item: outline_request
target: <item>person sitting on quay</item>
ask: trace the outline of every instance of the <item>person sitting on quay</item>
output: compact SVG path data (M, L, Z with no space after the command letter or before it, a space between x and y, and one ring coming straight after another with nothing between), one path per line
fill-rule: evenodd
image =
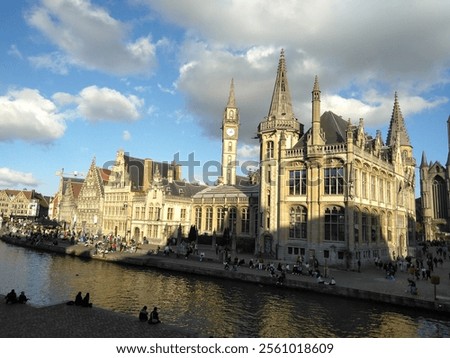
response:
M21 292L18 298L18 303L24 304L30 299L28 298L27 298L24 292L25 291L21 291Z
M92 307L92 303L90 303L90 295L89 293L90 292L86 293L85 297L83 298L81 306L84 307Z
M75 298L74 304L77 306L81 306L83 302L82 294L80 290L80 293L79 291Z
M6 298L6 304L10 303L13 304L18 302L17 296L15 290L13 289L6 295L5 300Z
M320 284L324 284L325 282L322 276L320 274L318 275L317 276L317 283Z
M336 281L335 281L334 277L331 277L331 280L329 282L325 282L326 286L327 285L335 286L336 285Z
M153 311L150 313L150 317L148 321L149 324L154 324L161 323L157 309L157 307L154 307Z
M139 313L139 320L142 322L147 322L148 320L148 315L147 306L144 306Z

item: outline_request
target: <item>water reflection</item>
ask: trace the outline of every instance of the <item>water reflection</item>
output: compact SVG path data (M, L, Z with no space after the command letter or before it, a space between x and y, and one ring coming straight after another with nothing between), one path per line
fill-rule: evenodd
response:
M145 304L150 307L158 306L163 321L189 328L195 323L195 331L201 330L202 336L229 337L449 337L450 320L428 313L418 313L413 310L395 308L391 306L316 294L223 280L169 273L147 269L130 268L110 263L36 252L0 242L0 292L5 293L14 288L18 291L24 290L32 299L31 304L39 306L58 303L74 299L78 291L89 292L94 305L136 316L141 307Z

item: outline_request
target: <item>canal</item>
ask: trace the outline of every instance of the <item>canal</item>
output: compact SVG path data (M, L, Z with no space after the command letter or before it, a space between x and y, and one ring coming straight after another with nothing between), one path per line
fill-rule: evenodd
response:
M162 271L153 269L122 266L106 262L40 252L10 245L0 241L0 293L5 294L13 288L18 292L24 290L33 306L44 306L73 300L78 291L89 292L94 305L111 310L136 316L143 305L158 306L162 321L183 327L192 328L203 336L226 337L425 337L450 337L450 318L433 313L369 302L251 284Z

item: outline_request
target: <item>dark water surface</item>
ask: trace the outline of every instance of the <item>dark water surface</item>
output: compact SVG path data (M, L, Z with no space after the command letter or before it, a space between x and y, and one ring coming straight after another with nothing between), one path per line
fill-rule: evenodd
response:
M128 267L106 262L32 251L0 242L0 293L5 294L13 288L18 292L24 290L31 299L30 303L38 307L73 300L78 291L90 292L91 300L96 306L136 316L143 305L159 307L161 320L184 327L192 327L203 336L226 337L433 337L450 337L450 318L433 313L362 301L252 284L165 272L159 270Z

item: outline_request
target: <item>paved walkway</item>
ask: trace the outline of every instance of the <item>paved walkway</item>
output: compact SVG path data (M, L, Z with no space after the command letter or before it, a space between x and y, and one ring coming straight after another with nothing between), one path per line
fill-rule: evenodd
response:
M49 337L53 338L62 337L119 337L196 337L198 333L189 331L165 324L151 325L139 322L137 318L99 308L83 308L62 304L40 308L36 308L29 305L7 305L3 303L3 296L0 301L0 337ZM417 280L418 296L412 296L407 290L407 279L411 276L406 272L398 271L395 280L386 280L384 271L377 268L373 265L362 267L361 272L349 271L333 268L329 268L328 277L334 277L337 283L337 287L343 287L395 296L406 297L432 302L446 307L447 313L450 306L450 261L447 257L442 266L437 267L432 274L440 276L441 283L435 287L429 280ZM154 248L145 244L137 253L109 253L103 258L99 255L94 258L112 261L120 261L126 259L130 259L137 263L144 264L150 260L157 261L163 266L173 268L183 265L192 268L192 272L224 272L223 264L213 249L209 246L199 246L199 252L205 252L205 258L201 261L198 255L191 255L187 260L182 257L177 258L174 253L169 256L151 253ZM243 273L250 277L270 277L268 271L254 269L244 266L237 269L239 273ZM287 282L300 281L318 285L315 278L309 276L287 274ZM92 253L92 248L81 245L69 247L67 243L60 243L59 247L65 246L77 255ZM248 263L252 255L239 255ZM233 271L228 271L229 278L233 278Z

